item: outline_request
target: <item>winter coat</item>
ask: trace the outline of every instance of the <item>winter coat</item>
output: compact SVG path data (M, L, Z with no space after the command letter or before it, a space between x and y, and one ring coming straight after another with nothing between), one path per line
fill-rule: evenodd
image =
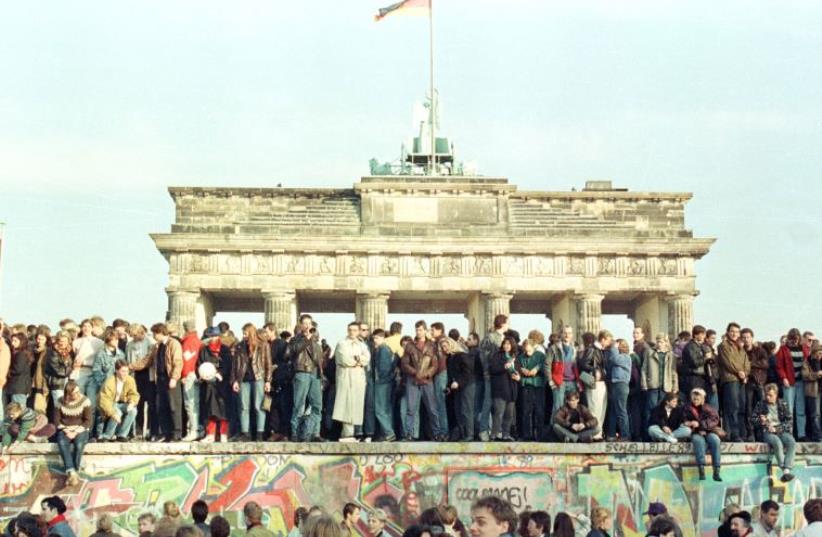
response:
M673 431L682 425L683 421L683 410L681 407L677 407L671 410L670 414L667 413L664 403L663 403L652 409L649 421L649 425L655 425L661 427L659 428L667 427Z
M116 384L117 380L116 376L110 376L104 383L100 391L98 399L98 407L104 417L110 418L119 412L115 410L115 404L124 403L136 408L140 400L140 396L137 390L135 378L128 376L123 380L123 386L119 397L116 397Z
M427 339L423 345L423 349L417 348L417 341L412 341L406 344L401 362L401 368L408 381L412 381L418 385L422 385L429 384L438 371L438 365L433 341Z
M382 385L394 383L395 375L395 370L397 363L396 356L394 352L387 343L384 343L376 349L375 354L372 360L371 369L374 376L375 383Z
M518 383L510 377L514 371L514 359L508 360L503 351L498 351L491 359L489 363L489 372L491 376L491 394L493 399L502 400L506 402L516 402L518 390L517 392Z
M272 374L272 364L270 350L270 346L266 340L258 339L253 355L248 342L244 340L238 343L234 348L234 356L231 381L232 383L240 383L246 380L249 364L255 381L261 380L267 383L271 382Z
M700 424L694 433L701 432L709 433L720 426L720 420L719 415L715 409L707 404L703 404L700 408L695 407L689 402L683 410L683 421L696 421Z
M448 367L449 387L452 382L457 382L460 389L464 387L475 383L476 375L475 367L477 362L476 357L474 353L466 352L461 352L453 353L448 359Z
M661 365L660 351L656 351L650 353L642 363L641 390L661 389L665 392L670 393L674 393L678 392L678 376L676 370L676 359L672 351L668 351L664 353L664 371L660 371ZM660 376L662 376L662 380L660 383Z
M743 347L739 344L735 344L728 340L724 340L720 345L718 351L718 363L720 371L720 379L723 384L728 383L741 382L738 373L743 371L746 375L750 375L750 362L747 354Z
M521 369L532 370L536 368L537 372L536 376L524 376L520 371L520 384L523 386L529 386L541 388L545 386L545 377L543 367L545 360L545 354L535 349L531 356L527 356L524 352L519 355L516 360L516 368L518 372Z
M551 384L551 388L555 388L563 383L564 373L564 358L565 354L564 350L563 343L559 342L548 348L545 361L545 375L549 380ZM571 344L571 357L573 373L575 378L575 382L579 383L579 374L576 363L577 349Z
M50 391L59 390L63 390L73 369L73 354L69 353L65 359L60 354L57 350L52 348L49 351L46 362L45 371L46 383Z
M169 379L180 380L182 371L182 348L180 342L172 337L168 337L165 346L165 368ZM148 369L152 380L156 381L155 377L156 373L154 365L157 359L157 354L159 350L160 344L156 343L152 348L148 356L139 360L132 365L136 371Z
M363 421L365 396L367 382L365 369L370 365L370 355L367 345L358 339L352 339L346 338L337 344L334 354L334 359L336 367L336 391L332 416L334 420L355 425L361 425Z
M573 424L580 423L584 424L587 429L592 429L598 426L597 420L585 405L579 403L576 409L572 409L566 404L561 407L556 413L554 417L554 423L569 430Z
M786 401L780 399L776 401L779 424L776 428L776 434L786 433L792 434L793 419L790 410ZM766 432L766 428L762 423L763 416L767 421L769 410L767 401L763 400L759 400L752 410L750 419L752 427L757 431L761 433Z
M794 385L798 379L795 378L795 374L791 352L790 348L786 345L782 345L777 352L776 357L776 371L781 382L787 379L790 386ZM802 349L804 360L807 362L810 353L810 349L807 345L803 345Z
M313 373L321 377L323 373L323 361L324 357L322 347L318 341L313 337L307 337L302 333L298 333L290 340L287 352L293 365L294 372Z
M12 353L11 362L11 366L8 375L8 380L4 391L9 394L30 395L32 387L31 368L33 361L32 354L26 349L22 349Z
M818 398L820 395L822 380L818 375L819 371L822 370L822 360L809 359L804 362L802 369L802 377L804 381L804 388L805 396L811 398Z

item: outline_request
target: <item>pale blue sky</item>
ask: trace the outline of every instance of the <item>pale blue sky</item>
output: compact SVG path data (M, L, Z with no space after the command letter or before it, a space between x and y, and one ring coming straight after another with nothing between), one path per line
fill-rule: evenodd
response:
M0 314L8 320L55 324L63 316L81 317L94 313L148 323L165 315L166 266L147 233L168 230L174 215L168 185L307 186L348 187L368 171L368 158L392 159L411 132L411 109L427 88L427 27L425 18L390 18L374 24L374 11L391 0L317 0L310 2L15 2L5 5L0 22L0 221L7 221ZM476 162L482 174L507 176L522 189L568 189L590 179L609 179L633 190L694 191L686 219L697 235L718 237L712 253L698 264L697 321L719 328L733 318L771 339L792 325L822 331L822 273L818 265L822 242L822 9L820 2L740 2L435 0L438 86L442 98L443 125L463 158Z

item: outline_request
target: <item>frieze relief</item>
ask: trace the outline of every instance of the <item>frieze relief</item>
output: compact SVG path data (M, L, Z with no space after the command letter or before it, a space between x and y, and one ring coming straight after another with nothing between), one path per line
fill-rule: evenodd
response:
M379 259L379 275L399 275L399 258L386 256Z
M597 270L599 275L615 275L617 268L617 262L615 258L609 257L599 257Z
M585 275L585 258L577 256L571 256L569 260L567 271L568 274L575 275Z

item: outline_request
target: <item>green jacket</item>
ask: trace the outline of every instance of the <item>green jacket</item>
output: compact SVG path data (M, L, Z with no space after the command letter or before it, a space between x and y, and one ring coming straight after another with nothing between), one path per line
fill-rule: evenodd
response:
M537 375L533 377L529 377L523 376L520 371L520 384L523 386L544 387L546 382L544 369L545 355L541 352L536 350L529 358L525 353L521 353L516 360L516 366L518 373L521 367L530 370L537 369Z
M248 537L275 537L272 532L261 525L256 525L247 530L246 535Z
M2 447L8 447L15 441L24 441L36 423L37 412L30 408L26 408L18 419L13 420L7 415L0 426L0 436L2 436ZM16 437L12 437L11 428L15 423L16 420L19 426L19 431Z

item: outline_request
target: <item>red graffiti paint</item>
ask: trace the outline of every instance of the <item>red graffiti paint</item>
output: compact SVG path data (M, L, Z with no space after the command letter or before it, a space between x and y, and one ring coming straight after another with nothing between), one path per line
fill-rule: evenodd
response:
M227 487L210 505L210 510L216 512L223 510L230 510L233 505L240 500L250 491L259 469L255 461L251 458L244 458L237 464L230 467L227 471L222 473L217 476L216 481L221 484Z

